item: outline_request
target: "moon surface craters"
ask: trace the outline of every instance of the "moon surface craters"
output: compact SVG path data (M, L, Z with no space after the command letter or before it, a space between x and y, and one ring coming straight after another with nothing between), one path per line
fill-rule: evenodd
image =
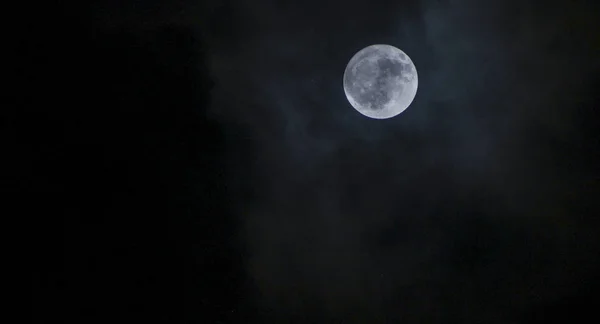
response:
M372 45L358 52L349 62L344 75L344 89L347 97L352 106L362 114L368 117L380 119L393 117L407 108L415 96L418 83L416 70L409 57L399 49L388 45Z
M364 60L356 66L352 74L347 77L354 80L351 84L352 86L352 93L356 94L354 99L362 106L375 110L382 110L393 98L394 91L402 92L404 83L412 81L410 73L402 72L405 68L403 64L385 57L382 57L375 60Z

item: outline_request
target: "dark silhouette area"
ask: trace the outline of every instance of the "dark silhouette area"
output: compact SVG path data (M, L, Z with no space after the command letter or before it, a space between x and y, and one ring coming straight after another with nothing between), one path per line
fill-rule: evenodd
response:
M37 29L29 31L35 38L24 37L19 49L24 64L18 72L16 81L21 87L18 104L6 114L5 140L8 147L7 189L12 202L11 215L25 221L24 230L33 272L32 321L36 323L104 323L118 321L179 323L198 322L211 323L226 322L234 320L241 278L235 225L229 210L223 177L224 139L221 127L206 116L212 82L204 62L204 45L190 31L178 26L166 26L139 31L78 29L71 25L50 30Z

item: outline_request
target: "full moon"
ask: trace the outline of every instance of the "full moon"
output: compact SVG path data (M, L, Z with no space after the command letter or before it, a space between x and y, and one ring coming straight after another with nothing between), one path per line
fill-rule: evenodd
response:
M348 63L344 73L343 84L346 96L351 105L359 112L365 116L376 119L385 119L393 117L406 110L413 100L416 94L418 86L418 77L416 68L409 56L399 49L389 45L378 45L370 45L356 53Z

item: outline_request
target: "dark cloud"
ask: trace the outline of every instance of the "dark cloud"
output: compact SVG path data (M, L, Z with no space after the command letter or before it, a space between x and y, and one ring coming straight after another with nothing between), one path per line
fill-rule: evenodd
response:
M585 202L589 213L598 170L589 163L598 157L593 138L583 136L585 116L593 116L592 78L599 66L588 45L596 38L587 29L594 24L589 3L575 2L564 8L549 3L542 8L529 2L421 1L408 4L375 2L334 8L308 1L281 8L273 4L240 4L247 14L243 28L245 37L230 44L223 55L214 47L214 70L222 86L215 90L215 111L221 120L234 120L247 126L259 148L261 159L254 167L261 196L243 208L242 216L249 250L248 267L261 307L278 310L283 319L313 312L352 322L395 322L401 319L418 322L516 322L531 306L551 303L582 289L591 282L598 263L594 255L598 245L574 200ZM382 121L367 120L352 110L345 100L340 80L348 59L360 48L375 43L389 43L402 49L412 57L419 71L420 89L412 106L398 118Z

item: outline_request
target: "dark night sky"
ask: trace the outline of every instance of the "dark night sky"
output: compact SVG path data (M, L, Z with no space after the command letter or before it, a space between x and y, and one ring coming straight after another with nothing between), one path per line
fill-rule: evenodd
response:
M4 190L9 201L6 214L25 221L26 256L32 263L32 323L106 323L115 321L177 323L555 323L597 321L600 302L600 205L600 122L598 88L600 84L600 8L595 1L472 0L350 1L305 0L301 1L113 1L60 8L60 15L39 9L17 26L15 75L8 98L16 103L3 110ZM391 120L372 120L356 112L345 99L341 77L348 61L360 48L379 43L394 45L409 54L419 71L419 92L410 108Z

